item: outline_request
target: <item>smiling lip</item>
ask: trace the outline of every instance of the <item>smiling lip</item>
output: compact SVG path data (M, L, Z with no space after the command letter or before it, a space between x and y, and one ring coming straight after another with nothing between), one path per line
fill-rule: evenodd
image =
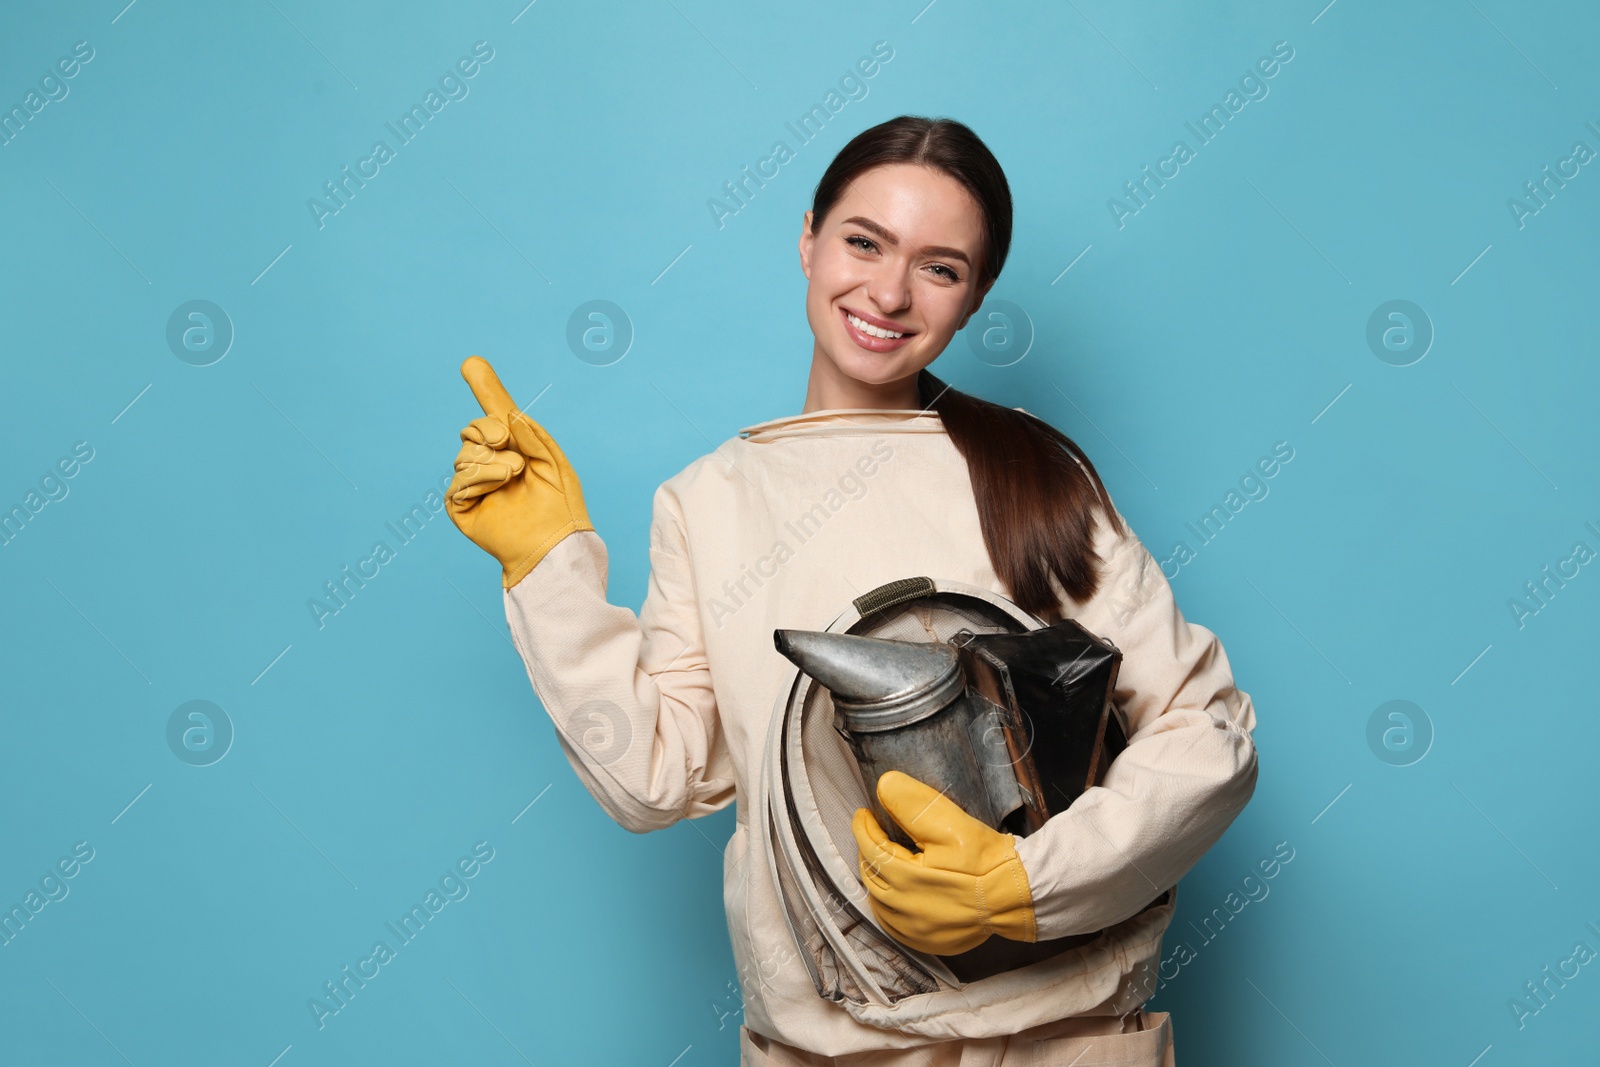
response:
M892 351L907 343L914 334L902 330L894 324L876 317L862 314L849 309L841 308L841 318L850 337L856 345L870 351L882 353ZM901 338L882 338L867 334L856 328L849 320L848 315L853 315L872 325L905 333Z

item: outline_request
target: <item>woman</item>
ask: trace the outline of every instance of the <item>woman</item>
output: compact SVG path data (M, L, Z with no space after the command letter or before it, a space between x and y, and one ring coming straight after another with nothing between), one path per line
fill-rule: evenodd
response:
M605 601L607 550L588 519L577 475L547 431L519 412L485 361L472 356L462 370L486 414L465 427L447 508L461 530L500 561L511 633L570 764L597 801L622 827L642 833L737 804L736 830L725 852L724 898L745 1007L744 1063L821 1064L1173 1063L1168 1016L1144 1011L1178 882L1250 799L1256 777L1253 704L1234 684L1225 650L1209 630L1183 620L1162 572L1117 511L1088 458L1066 437L1033 416L952 390L925 370L976 311L1003 267L1010 241L1011 196L998 162L966 125L905 115L862 132L841 151L821 178L798 243L814 346L803 412L755 424L662 484L654 494L649 591L638 614ZM1128 718L1130 741L1103 781L1026 838L996 833L907 776L884 775L877 786L887 809L957 842L914 854L888 842L865 808L856 814L863 880L879 927L918 952L957 952L996 935L1029 942L1106 930L1074 959L1071 977L950 1022L906 1012L904 1029L867 1025L817 991L800 960L768 875L767 838L750 822L768 722L794 668L773 646L774 628L823 629L854 596L906 575L930 575L1000 592L1047 622L1070 616L1124 652L1116 699Z

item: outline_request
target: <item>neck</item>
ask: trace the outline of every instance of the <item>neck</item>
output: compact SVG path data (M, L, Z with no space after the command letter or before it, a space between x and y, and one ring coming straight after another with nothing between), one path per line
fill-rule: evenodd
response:
M861 381L840 373L834 363L819 352L814 352L802 414L818 410L854 408L872 408L922 410L918 389L918 373L880 384Z

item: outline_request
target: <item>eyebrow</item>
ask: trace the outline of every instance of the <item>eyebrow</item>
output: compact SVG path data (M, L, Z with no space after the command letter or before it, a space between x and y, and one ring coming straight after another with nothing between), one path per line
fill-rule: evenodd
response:
M841 226L855 224L873 233L890 246L899 246L898 238L890 231L879 224L861 216L853 216L842 221ZM959 249L946 246L928 246L921 250L926 254L957 259L970 268L971 262L967 254Z

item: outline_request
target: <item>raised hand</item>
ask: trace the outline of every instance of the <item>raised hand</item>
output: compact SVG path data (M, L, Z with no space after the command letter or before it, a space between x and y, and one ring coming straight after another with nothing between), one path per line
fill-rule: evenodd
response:
M471 421L460 433L463 443L455 462L456 473L446 494L446 510L457 528L502 564L504 588L509 589L529 573L548 552L570 532L594 529L586 510L578 477L562 451L545 429L520 411L487 361L474 354L462 364L461 373L485 414Z

